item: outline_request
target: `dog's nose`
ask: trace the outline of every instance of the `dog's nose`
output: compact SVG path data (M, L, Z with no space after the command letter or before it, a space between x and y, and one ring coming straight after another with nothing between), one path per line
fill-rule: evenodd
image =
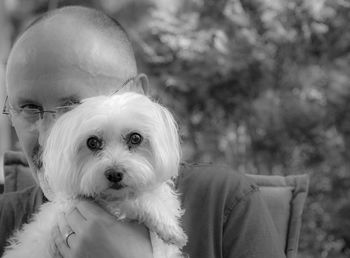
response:
M113 169L107 169L109 170L105 171L105 175L107 179L108 180L113 183L118 183L122 181L123 177L123 173L115 170Z

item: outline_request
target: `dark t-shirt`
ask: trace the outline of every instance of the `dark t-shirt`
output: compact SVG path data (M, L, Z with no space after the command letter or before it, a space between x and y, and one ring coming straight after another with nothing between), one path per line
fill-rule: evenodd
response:
M183 251L193 258L217 258L221 257L230 258L278 258L285 257L274 226L265 204L260 196L258 188L243 175L236 173L224 166L186 166L182 170L178 179L177 185L185 212L183 219L183 227L188 236L189 240ZM27 222L30 217L43 202L43 195L39 187L33 186L22 191L4 194L0 198L0 255L2 255L6 239L12 234L13 230L18 229L22 224Z
M1 195L0 200L0 255L2 255L5 244L8 237L12 235L14 230L19 229L23 224L28 222L32 214L38 210L43 201L43 195L41 189L37 186L33 186L23 190L19 192L12 192Z

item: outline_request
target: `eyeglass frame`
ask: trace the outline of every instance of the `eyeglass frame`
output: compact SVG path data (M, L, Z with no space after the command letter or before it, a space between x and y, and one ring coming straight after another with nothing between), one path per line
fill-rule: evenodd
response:
M22 111L24 109L22 108L18 111L12 107L8 101L8 95L7 95L4 102L2 110L2 114L7 115L11 115L10 110L11 109L18 113ZM36 113L33 114L39 114L39 119L36 121L42 120L44 117L44 113L48 113L55 114L58 112L57 109L62 108L66 108L71 106L67 105L65 106L60 106L56 107L56 110L45 110L43 108L41 111L38 107L37 111L38 110ZM121 85L121 87L117 90L115 91L111 94L109 95L111 96L117 93L121 90L128 84L131 82L134 82L137 77L138 76L134 76L129 78ZM77 105L72 105L72 106L76 107L74 106L81 104L80 102L78 103L75 104Z

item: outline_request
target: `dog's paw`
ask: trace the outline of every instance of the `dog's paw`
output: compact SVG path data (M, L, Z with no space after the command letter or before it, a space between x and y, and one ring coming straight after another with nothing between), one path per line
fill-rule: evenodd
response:
M186 245L187 241L187 236L183 230L179 227L176 228L171 231L158 233L159 237L166 243L175 245L181 248Z

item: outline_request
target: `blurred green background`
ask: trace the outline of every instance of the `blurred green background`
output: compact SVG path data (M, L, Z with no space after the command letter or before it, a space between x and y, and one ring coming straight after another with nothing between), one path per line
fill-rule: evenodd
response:
M286 175L308 173L311 179L310 191L304 213L300 244L300 258L350 257L350 178L349 163L350 151L350 1L346 0L179 0L137 0L64 1L52 0L5 0L0 2L0 55L1 63L0 80L4 83L3 74L9 49L18 34L38 15L50 9L73 4L85 5L100 9L117 18L129 32L135 48L140 71L150 75L153 96L171 109L179 123L183 144L184 159L196 162L212 162L227 163L237 170L245 173ZM1 119L1 150L16 146L15 140L9 141L10 130L7 122ZM2 98L6 94L2 85Z

